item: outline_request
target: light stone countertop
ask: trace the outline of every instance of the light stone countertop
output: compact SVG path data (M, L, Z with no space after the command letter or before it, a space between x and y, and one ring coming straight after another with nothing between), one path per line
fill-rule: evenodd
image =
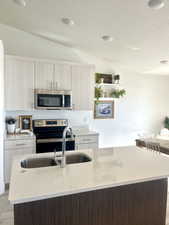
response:
M89 131L91 130L88 131L76 131L72 132L76 135L75 136L91 135L98 135L100 134L94 131Z
M92 150L88 149L77 152L82 152L88 155L92 158L93 161L79 164L70 164L63 168L58 167L60 166L38 168L34 169L24 169L20 167L20 161L28 157L47 157L53 155L52 153L37 154L15 158L13 163L10 187L9 195L9 199L12 204L15 204L45 199L72 194L117 186L165 178L169 176L169 158L154 152L142 149L141 151L138 147L132 146L134 147L123 147ZM76 154L77 150L72 152L68 152L65 154Z
M30 134L16 134L12 135L6 134L5 137L5 141L18 140L33 139L35 139L36 138L34 134L32 133Z
M84 127L80 128L82 127L78 128L76 127L72 127L73 132L76 136L91 135L99 135L99 133L95 131L93 131L88 128L82 128Z

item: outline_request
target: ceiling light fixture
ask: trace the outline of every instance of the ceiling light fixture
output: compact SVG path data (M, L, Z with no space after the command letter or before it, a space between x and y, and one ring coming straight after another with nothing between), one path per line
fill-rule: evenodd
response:
M68 18L62 18L61 22L62 20L62 24L63 23L67 25L72 26L75 24L73 20Z
M167 60L161 60L160 63L163 64L168 64L169 61Z
M104 35L103 37L102 35L102 39L105 41L109 42L113 41L113 37L112 37L108 35Z
M131 50L136 51L138 51L142 49L138 47L129 47L131 46L127 47Z
M135 51L139 51L140 49L141 48L133 47L132 46L132 50Z
M148 2L148 6L153 9L157 9L156 10L163 8L165 4L164 5L164 0L149 0Z
M23 7L27 6L26 5L26 1L24 0L13 0L15 3Z

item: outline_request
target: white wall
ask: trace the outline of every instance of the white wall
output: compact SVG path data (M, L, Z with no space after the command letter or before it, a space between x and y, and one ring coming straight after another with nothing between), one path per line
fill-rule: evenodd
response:
M3 90L4 86L3 83L4 79L3 62L4 58L3 45L1 40L0 42L0 193L1 195L4 191L4 175L3 177L4 169L4 165L3 161L4 155L3 146L3 142L4 126L4 101L3 97L4 89Z
M163 121L165 116L169 114L169 101L168 103L169 95L168 87L169 85L169 77L165 76L154 76L140 75L125 74L121 77L122 85L126 89L127 93L126 97L115 101L115 120L95 120L92 127L96 130L99 130L101 134L100 139L100 145L105 147L106 146L112 146L129 145L134 144L134 141L138 133L152 133L157 134L160 130L163 125Z
M51 117L55 115L57 117L67 117L74 123L79 124L78 120L85 125L89 124L92 128L100 133L100 146L104 147L109 146L134 144L134 140L139 132L150 132L157 133L160 129L165 116L168 115L169 109L169 105L168 101L169 97L168 87L169 83L169 77L161 76L156 76L140 74L135 74L120 68L115 67L116 72L121 74L121 82L127 93L126 97L117 101L115 105L115 120L93 120L93 116L92 112L81 112L81 114L77 112L69 112L63 113L59 112L47 113L41 113L41 117ZM33 57L46 58L59 60L63 60L86 63L95 64L97 72L106 72L104 73L114 72L114 67L112 63L101 59L81 51L82 50L65 47L61 45L50 42L18 30L2 25L0 25L0 36L4 40L5 52L8 54ZM17 115L22 112L12 112L13 115ZM32 112L35 117L37 116L37 112ZM79 119L75 120L79 115Z
M32 115L32 118L35 119L68 119L69 121L69 125L75 127L87 127L90 125L92 117L93 116L91 111L75 111L49 110L36 110L32 111L7 111L6 114L7 117L11 117L18 118L20 114L21 115Z

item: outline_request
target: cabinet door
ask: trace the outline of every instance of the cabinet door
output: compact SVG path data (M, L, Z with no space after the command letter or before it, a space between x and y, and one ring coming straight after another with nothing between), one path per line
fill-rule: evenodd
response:
M35 88L38 89L50 89L52 88L52 84L54 77L54 65L53 63L43 62L36 62L35 73Z
M91 149L98 149L98 143L90 143L89 145L88 143L88 148Z
M5 71L5 108L8 110L26 110L31 109L33 108L34 96L33 92L34 84L34 64L33 62L20 59L6 58Z
M94 94L94 71L92 67L90 66L79 66L75 65L77 66L72 66L72 92L73 108L76 110L93 110Z
M23 151L15 149L16 150L6 150L5 153L5 183L9 183L10 181L11 171L13 159L16 155L17 156L28 154L32 154L34 150L35 149L29 148L25 148Z
M55 84L57 81L57 89L62 90L71 90L72 88L71 70L71 66L67 64L55 64L55 69L54 80Z

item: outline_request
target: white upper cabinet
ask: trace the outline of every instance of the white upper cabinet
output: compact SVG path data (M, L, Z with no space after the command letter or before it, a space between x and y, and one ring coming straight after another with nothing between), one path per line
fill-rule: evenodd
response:
M72 94L73 110L93 110L94 98L94 67L89 65L79 65L64 63L60 63L52 61L43 60L18 57L11 56L7 56L5 64L5 102L6 110L32 110L34 107L34 89L49 89L68 90L72 90Z
M77 65L73 65L72 68L72 90L73 108L75 110L93 110L94 96L94 68L93 66L89 66L83 65L85 66Z
M51 89L52 87L54 76L54 67L55 69L54 63L42 62L36 62L35 71L35 88L38 89Z
M71 66L67 64L62 64L46 62L40 61L42 62L36 62L35 73L35 88L38 89L49 89L54 88L52 89L67 90L71 90Z
M5 66L5 106L6 110L28 110L33 108L33 103L34 95L33 97L34 81L34 62L21 59L18 58L6 57Z
M54 82L56 83L57 81L57 89L62 90L70 90L72 89L72 85L71 70L71 65L67 64L55 64L55 65Z

